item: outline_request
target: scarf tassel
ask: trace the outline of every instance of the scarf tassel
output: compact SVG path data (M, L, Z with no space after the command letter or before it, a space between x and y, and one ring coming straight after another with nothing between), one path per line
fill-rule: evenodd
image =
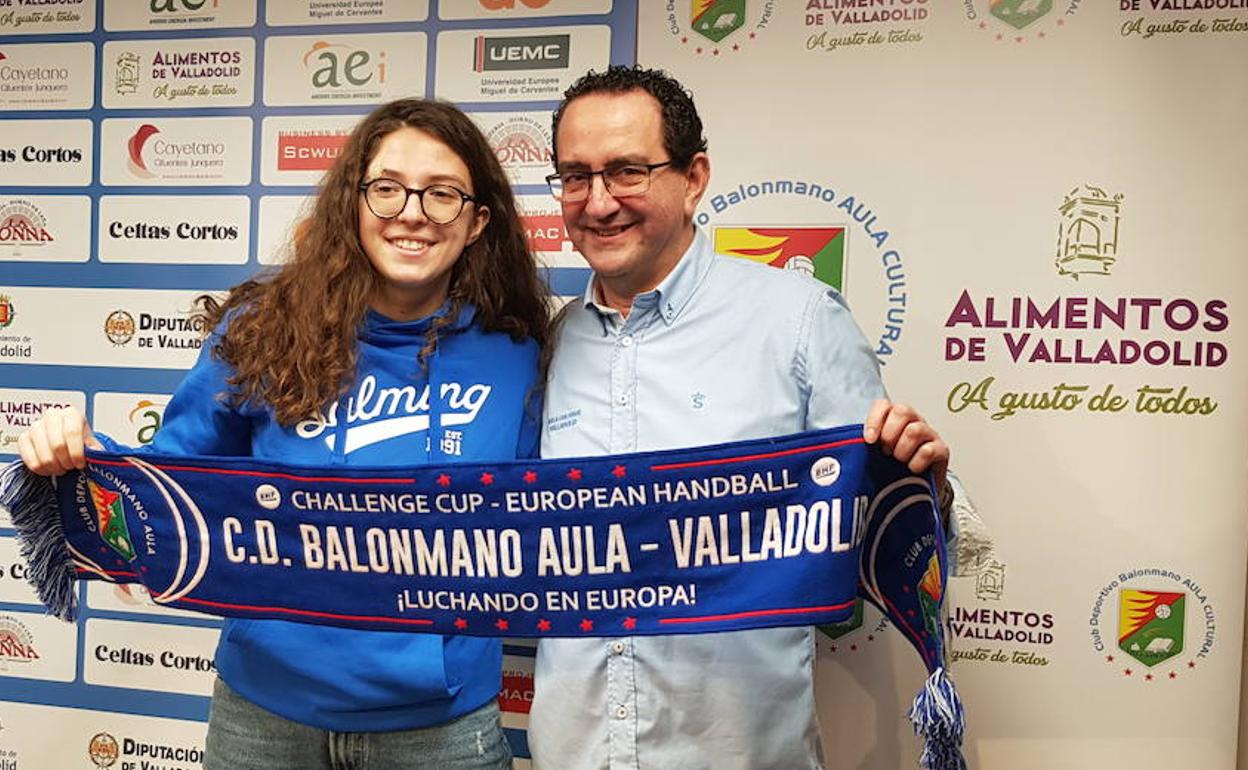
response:
M923 738L924 746L919 762L921 767L927 770L966 770L967 765L961 751L965 729L963 705L952 681L942 667L936 669L928 678L923 689L916 695L909 714L915 733Z
M50 478L33 474L19 459L0 469L0 507L8 509L21 544L21 554L28 567L26 575L49 614L69 622L77 618L76 574L71 553L66 541L55 490Z

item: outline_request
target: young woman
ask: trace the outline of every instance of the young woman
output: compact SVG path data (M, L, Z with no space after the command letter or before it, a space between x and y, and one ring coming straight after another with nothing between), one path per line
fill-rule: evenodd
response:
M508 459L536 454L538 404L532 402L540 349L547 341L546 299L526 244L508 181L480 130L454 106L419 99L387 104L361 120L323 181L311 217L298 228L288 262L273 274L235 287L223 304L204 299L201 311L210 334L199 360L173 396L150 449L164 453L252 456L297 464L395 465ZM499 725L496 698L500 686L501 646L498 640L342 629L282 621L229 620L224 625L216 656L217 675L204 764L208 770L452 769L510 767L510 753ZM50 476L84 464L84 444L97 445L80 412L52 411L18 440L21 458L32 471Z

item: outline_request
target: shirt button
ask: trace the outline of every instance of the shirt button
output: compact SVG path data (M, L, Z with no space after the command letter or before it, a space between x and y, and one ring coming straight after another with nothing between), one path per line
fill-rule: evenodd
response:
M620 337L620 344L624 347L631 347L633 343L633 337L630 335L624 335Z
M624 652L625 646L622 641L614 641L611 646L611 650L614 654L619 655Z
M617 719L625 719L628 715L628 710L626 706L621 705L617 707L616 712L615 712Z
M629 402L629 398L627 394L621 394L617 399L617 403L621 406L626 406Z

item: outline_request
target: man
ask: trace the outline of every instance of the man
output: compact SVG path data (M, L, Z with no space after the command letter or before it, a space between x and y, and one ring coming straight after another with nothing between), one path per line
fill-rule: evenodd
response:
M886 401L874 355L834 290L803 276L717 255L693 223L694 212L709 182L710 166L700 120L689 93L662 72L615 66L604 73L588 73L569 89L554 119L555 174L548 178L561 205L569 236L595 272L583 297L570 303L563 316L546 394L542 457L598 455L745 440L865 421L865 436L917 472L931 470L944 491L949 449L913 409ZM802 627L685 636L543 640L538 649L529 739L536 768L543 770L792 769L822 767L813 691L814 629Z

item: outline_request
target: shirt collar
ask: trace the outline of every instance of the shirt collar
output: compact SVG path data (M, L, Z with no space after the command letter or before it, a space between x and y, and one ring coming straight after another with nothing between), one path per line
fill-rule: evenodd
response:
M657 308L660 315L668 325L673 324L687 305L704 279L714 259L714 253L709 240L700 229L695 228L695 236L689 247L672 270L654 290L637 295L634 299L634 310L638 309L638 299L646 298L642 305ZM597 311L600 316L617 312L596 300L598 276L592 275L581 298L583 306Z

